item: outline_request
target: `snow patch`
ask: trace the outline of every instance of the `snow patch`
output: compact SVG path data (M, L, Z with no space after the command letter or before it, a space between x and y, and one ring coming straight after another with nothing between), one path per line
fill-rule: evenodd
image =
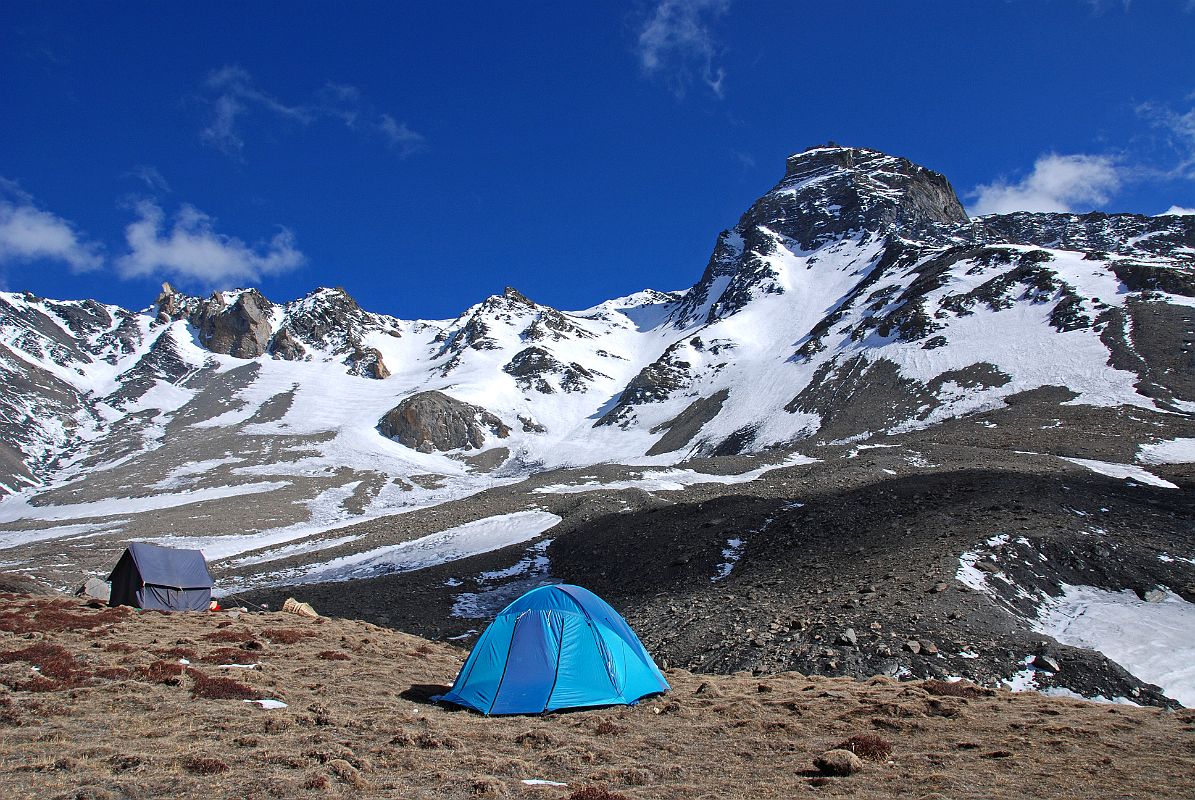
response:
M286 577L286 582L303 583L347 580L389 573L411 571L465 558L533 539L561 522L561 516L541 511L520 511L481 519L399 544L381 547L303 568Z
M1067 644L1099 651L1143 681L1160 686L1166 694L1188 707L1195 706L1195 606L1168 590L1160 602L1146 602L1129 590L1114 592L1089 586L1075 586L1063 584L1061 595L1045 602L1033 624L1034 629Z
M1136 460L1146 464L1162 464L1195 463L1195 438L1178 438L1140 446Z
M1096 473L1115 478L1128 479L1144 484L1165 488L1178 489L1178 486L1155 475L1137 466L1070 457L1060 457L1065 461L1084 467Z

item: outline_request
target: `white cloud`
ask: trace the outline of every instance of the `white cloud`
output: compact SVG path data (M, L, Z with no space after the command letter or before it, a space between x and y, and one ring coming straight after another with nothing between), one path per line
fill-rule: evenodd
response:
M136 204L137 219L125 229L129 252L117 260L116 265L121 278L134 278L163 275L183 283L197 284L206 288L225 287L256 282L264 275L279 274L304 264L304 256L295 246L294 235L283 227L270 241L250 246L240 239L215 232L213 219L190 205L183 205L168 227L165 212L155 203L147 200Z
M1174 205L1158 216L1166 216L1170 215L1181 216L1195 216L1195 208L1186 208Z
M1047 154L1038 158L1031 173L1020 181L1011 183L1004 180L978 186L972 193L976 200L970 212L976 215L1021 211L1038 212L1071 212L1081 206L1083 210L1106 203L1121 184L1121 172L1114 159L1108 156Z
M639 31L637 43L641 66L647 75L661 78L678 97L682 97L695 79L699 79L719 98L723 97L725 70L716 64L718 49L707 22L707 17L717 17L728 9L730 0L660 0Z
M37 208L32 198L12 182L0 178L0 264L8 262L30 262L44 259L65 262L76 272L81 272L96 269L104 265L100 246L83 238L70 222L50 212Z
M259 88L249 73L239 66L228 65L209 74L203 87L211 112L209 120L201 132L201 140L235 158L242 159L245 144L242 132L244 118L252 113L261 112L306 126L318 120L337 120L351 130L376 134L406 156L424 148L425 138L389 114L379 112L368 104L359 88L349 85L328 83L316 92L310 102L289 104Z

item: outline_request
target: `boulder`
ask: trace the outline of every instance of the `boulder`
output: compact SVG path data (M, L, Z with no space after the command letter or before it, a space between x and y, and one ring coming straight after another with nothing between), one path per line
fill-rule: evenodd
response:
M847 776L863 771L863 761L851 751L842 749L831 749L814 759L814 765L822 774L837 776Z
M437 391L426 391L407 397L380 420L378 428L383 435L396 440L405 446L424 452L479 448L484 445L487 431L498 438L507 438L511 430L504 422L486 409L463 402Z
M77 596L84 597L104 603L108 603L110 599L111 587L107 582L95 577L89 577L79 588L76 592Z

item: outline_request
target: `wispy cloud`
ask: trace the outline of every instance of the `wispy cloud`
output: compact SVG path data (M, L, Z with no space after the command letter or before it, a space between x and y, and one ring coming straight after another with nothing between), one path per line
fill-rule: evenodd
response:
M1046 154L1037 159L1031 172L1019 181L1012 182L1000 180L978 186L971 194L976 199L971 212L978 215L1019 211L1040 212L1070 212L1081 206L1084 210L1106 203L1122 184L1122 173L1114 158L1107 156L1078 154L1070 155Z
M132 178L142 182L150 191L161 193L168 193L172 190L169 184L159 170L152 166L143 164L139 164L129 170L124 177Z
M253 114L262 114L306 127L317 120L336 120L350 130L376 135L405 157L426 147L425 137L387 113L380 112L369 104L357 87L329 82L315 92L309 101L291 104L261 89L247 70L237 65L227 65L208 74L203 86L203 96L209 107L209 118L201 133L201 139L207 144L234 158L243 159L245 146L243 131L245 119Z
M70 222L50 212L37 207L32 197L13 182L0 178L0 264L52 260L66 263L73 271L82 272L100 268L105 263L100 245L83 237Z
M257 283L263 276L279 274L296 268L304 263L304 256L296 247L293 234L284 227L268 241L250 245L237 238L217 232L212 218L190 205L183 205L169 224L164 210L153 201L143 200L134 205L137 219L125 228L129 252L116 261L117 272L124 278L141 278L159 275L172 278L179 282L209 288Z
M725 70L717 64L720 49L710 28L710 21L724 13L729 7L729 0L660 0L640 27L637 44L641 67L646 75L663 81L678 98L683 97L694 82L699 81L720 99L724 94Z
M1155 127L1163 131L1168 138L1170 144L1178 154L1180 160L1169 172L1169 177L1177 177L1195 179L1195 107L1183 113L1157 103L1145 103L1137 106L1137 112Z
M1157 216L1166 216L1170 215L1181 216L1195 216L1195 208L1186 208L1175 205L1168 208L1170 209Z

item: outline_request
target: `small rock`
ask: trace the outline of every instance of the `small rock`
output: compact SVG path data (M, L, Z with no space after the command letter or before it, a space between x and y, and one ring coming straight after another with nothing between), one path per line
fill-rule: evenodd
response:
M930 593L939 593L943 592L948 588L948 584L944 582L938 582L933 585L929 590Z
M916 640L909 640L904 643L905 649L914 654L919 654L921 651L921 644Z
M935 643L927 639L919 639L918 642L920 646L920 652L929 655L935 655L938 653L938 649Z
M707 682L702 682L695 691L696 696L697 695L708 697L720 697L721 694L717 687L711 683Z
M1056 673L1061 671L1061 665L1053 658L1044 654L1037 654L1032 662L1033 666L1052 673Z
M863 761L851 751L840 749L831 749L814 759L814 766L822 773L835 776L847 776L863 771Z
M853 628L847 628L838 636L837 643L841 645L856 646L858 641L857 636Z

